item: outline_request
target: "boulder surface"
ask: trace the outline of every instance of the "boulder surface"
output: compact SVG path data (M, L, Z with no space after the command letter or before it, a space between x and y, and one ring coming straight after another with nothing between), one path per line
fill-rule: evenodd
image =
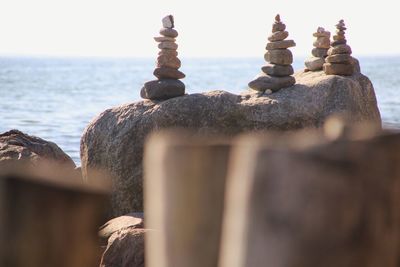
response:
M152 101L148 100L127 104L106 110L93 120L84 131L81 141L81 159L83 176L88 180L95 179L97 171L106 172L113 185L112 210L113 216L119 216L131 212L139 212L143 211L142 168L143 147L147 136L151 133L160 129L174 127L180 127L193 129L200 133L216 133L232 136L245 131L266 130L294 130L309 127L321 127L328 117L334 114L347 114L352 122L369 122L380 128L381 120L373 86L367 77L359 73L347 77L335 76L328 76L321 72L301 72L295 74L297 84L268 95L255 91L247 91L239 95L232 94L224 91L214 91L205 93L186 95L162 101Z

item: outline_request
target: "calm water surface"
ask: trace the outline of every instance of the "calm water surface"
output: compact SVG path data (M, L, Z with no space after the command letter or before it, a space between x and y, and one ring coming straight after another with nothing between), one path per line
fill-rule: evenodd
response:
M72 59L49 58L0 58L0 133L15 128L23 131L29 134L38 136L56 143L79 164L79 145L82 132L91 119L104 110L110 107L140 99L139 92L144 81L154 79L152 72L154 68L153 59ZM248 83L259 71L263 63L262 59L248 59L182 59L182 70L188 77L184 79L188 93L202 92L215 89L221 89L236 93L243 91ZM368 58L359 58L363 72L371 79L374 85L383 121L386 127L400 128L400 57L370 57ZM294 63L295 70L302 68L303 59L296 59Z

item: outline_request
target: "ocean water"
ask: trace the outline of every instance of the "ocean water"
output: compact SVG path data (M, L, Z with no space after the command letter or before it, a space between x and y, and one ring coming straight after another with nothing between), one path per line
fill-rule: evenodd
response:
M98 114L108 108L125 103L140 100L140 90L143 82L153 79L154 59L110 59L88 58L26 58L2 57L0 63L0 132L15 129L55 142L79 164L79 147L81 134L88 123ZM247 83L259 72L264 59L242 58L240 59L182 59L182 71L188 76L184 80L188 93L202 92L217 89L238 93L245 90ZM400 128L400 57L368 57L359 58L362 70L372 81L375 88L379 106L385 127ZM303 65L303 59L297 58L293 64L296 69L301 69Z

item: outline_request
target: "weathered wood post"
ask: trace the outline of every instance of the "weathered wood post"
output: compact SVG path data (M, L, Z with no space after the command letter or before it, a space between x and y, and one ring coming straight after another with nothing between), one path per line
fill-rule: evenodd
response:
M218 261L226 175L227 164L230 147L227 141L196 137L180 132L164 132L151 137L145 149L144 173L145 195L145 228L155 229L147 236L146 245L146 267L216 267Z
M392 267L398 266L400 233L400 134L386 134L364 139L340 139L331 142L313 134L286 136L269 134L265 136L247 136L240 139L234 147L227 183L227 199L222 242L220 267L302 267L375 267L379 266Z

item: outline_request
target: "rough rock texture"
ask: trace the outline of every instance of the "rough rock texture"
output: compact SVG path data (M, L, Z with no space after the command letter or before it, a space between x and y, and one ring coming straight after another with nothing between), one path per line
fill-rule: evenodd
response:
M248 91L239 96L223 91L216 91L200 94L187 95L160 102L154 101L142 101L121 106L106 110L91 122L86 128L81 140L81 151L82 171L85 178L89 179L95 179L95 170L107 171L113 183L114 189L112 204L114 216L122 215L134 211L142 211L142 158L144 141L150 132L169 127L180 127L196 129L202 133L216 133L232 135L245 131L269 129L280 130L290 130L308 127L320 127L328 116L337 113L348 113L352 121L357 122L372 121L376 126L381 127L381 120L373 87L369 79L361 74L355 74L351 77L327 76L321 71L295 74L296 84L270 95L263 95L256 91Z
M128 228L134 229L132 228L143 228L144 226L144 218L143 213L130 213L125 215L114 218L110 220L106 223L100 227L99 236L102 244L107 244L108 239L112 236L111 235L120 230Z
M110 238L106 249L103 255L101 262L100 267L145 267L145 235L150 230L130 228L127 228L122 230L115 232Z

